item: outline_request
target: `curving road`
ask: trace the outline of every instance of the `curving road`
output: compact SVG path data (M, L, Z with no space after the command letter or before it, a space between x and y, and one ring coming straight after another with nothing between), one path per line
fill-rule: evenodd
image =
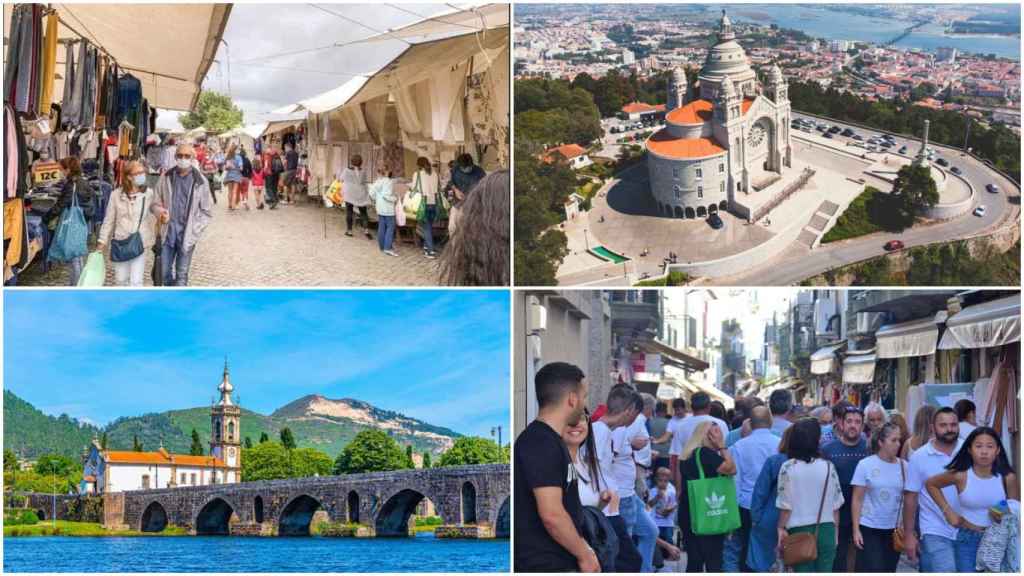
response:
M763 265L741 275L706 279L706 284L725 285L791 285L831 269L885 254L884 245L888 240L899 239L908 247L970 237L989 231L1006 218L1020 219L1020 190L1011 182L981 162L959 151L931 143L939 158L944 158L962 170L962 174L975 188L975 205L984 204L987 212L983 218L968 214L949 221L911 228L899 234L879 233L822 246L811 250L804 247L793 245ZM896 136L894 151L907 144L909 157L915 155L921 141ZM881 133L850 126L856 132L866 138ZM993 182L1001 188L998 194L986 192L985 185ZM795 112L796 117L813 118ZM831 123L843 127L848 126L840 122ZM836 137L841 142L847 139Z

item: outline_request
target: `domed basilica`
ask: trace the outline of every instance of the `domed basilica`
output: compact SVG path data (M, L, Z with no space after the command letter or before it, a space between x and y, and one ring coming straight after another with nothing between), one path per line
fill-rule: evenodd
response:
M742 46L738 43L730 21L723 11L717 43L711 48L694 87L688 86L685 72L679 68L674 69L668 88L666 126L646 141L651 191L662 215L683 218L701 218L714 212L735 208L738 195L752 194L775 180L791 165L790 110L786 82L777 64L768 69L766 86L761 86Z

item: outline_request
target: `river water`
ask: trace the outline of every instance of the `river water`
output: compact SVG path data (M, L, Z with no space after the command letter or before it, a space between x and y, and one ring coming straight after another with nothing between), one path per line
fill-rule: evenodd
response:
M737 21L754 22L761 24L776 24L780 27L799 30L813 37L831 40L851 40L878 43L889 42L914 22L889 18L880 18L806 5L777 4L769 6L760 5L730 6L730 17ZM953 47L961 51L984 54L993 53L1002 57L1020 60L1020 37L973 35L945 35L941 26L929 24L918 28L897 43L896 47L921 49L931 51L944 46Z
M5 537L3 547L3 572L440 572L508 572L510 568L510 540L465 540L437 539L431 534L422 534L416 537L363 539L339 538L200 537Z

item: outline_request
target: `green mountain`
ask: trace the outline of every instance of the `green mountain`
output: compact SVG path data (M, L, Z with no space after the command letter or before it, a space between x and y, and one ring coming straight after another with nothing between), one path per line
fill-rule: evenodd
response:
M83 449L100 430L93 425L79 421L65 414L55 417L47 415L8 390L4 390L3 401L3 441L4 449L12 449L19 457L32 459L44 453L55 452L78 459Z
M191 445L191 430L196 429L207 451L211 430L210 408L202 407L118 418L102 429L81 423L65 415L58 418L45 415L9 391L4 392L4 446L27 458L54 451L77 459L95 434L108 433L108 448L130 450L136 435L145 450L155 450L162 444L171 453L188 453ZM249 437L256 444L263 432L276 441L282 428L290 427L299 447L314 447L334 458L358 432L368 429L383 429L402 445L411 444L416 452L430 451L437 455L449 448L460 435L449 429L432 425L394 412L380 409L362 401L350 399L333 400L317 395L310 395L294 401L267 415L241 409L241 438Z

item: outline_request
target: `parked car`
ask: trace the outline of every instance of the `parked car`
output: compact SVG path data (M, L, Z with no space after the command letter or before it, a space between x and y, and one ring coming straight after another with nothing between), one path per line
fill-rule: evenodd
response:
M855 133L852 137L853 140L858 141L863 141L863 137L860 135Z
M836 134L841 132L841 128L838 126L833 126L827 131L832 134Z
M950 169L952 173L959 175L962 173L961 169L955 166L954 166Z
M907 146L902 146L898 151L899 154L906 154L907 152Z
M949 165L948 161L942 158L938 158L937 160L936 158L936 164L937 164L944 167Z
M986 190L990 193L999 193L999 187L994 184L990 183L986 185Z
M849 128L847 128L842 131L842 135L848 137L853 135L854 131Z
M973 213L975 216L982 217L985 215L986 211L986 206L984 205L979 205L974 211Z
M884 246L885 251L893 251L900 250L904 248L904 244L901 240L889 240Z
M717 213L713 213L708 216L707 221L710 226L714 229L718 230L724 227L724 223Z
M829 139L833 139L834 137L833 133L829 132L826 132L824 135L825 138Z

